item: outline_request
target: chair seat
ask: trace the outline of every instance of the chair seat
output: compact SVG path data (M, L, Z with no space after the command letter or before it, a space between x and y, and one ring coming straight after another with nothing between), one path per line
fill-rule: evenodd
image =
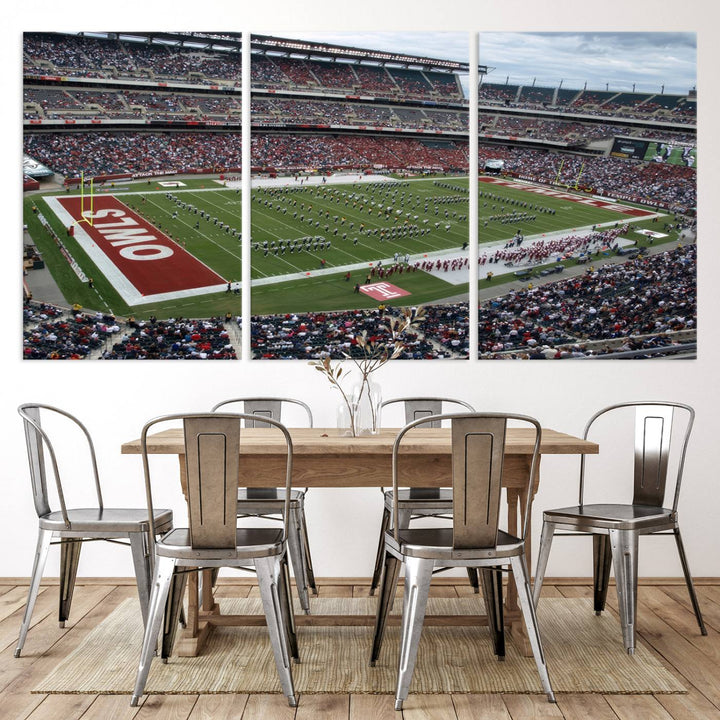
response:
M452 561L488 560L494 558L508 557L519 554L523 551L524 545L523 541L499 529L497 536L497 544L489 548L457 549L453 548L453 527L443 527L441 528L417 528L403 529L399 531L399 544L395 541L392 531L385 533L385 539L388 547L403 556Z
M566 525L570 525L579 529L586 527L595 527L603 529L639 529L666 525L672 527L675 522L673 511L665 508L654 506L626 504L587 504L589 505L565 507L544 512L544 521Z
M257 557L267 557L277 555L281 555L284 550L282 529L268 528L237 528L236 533L236 547L224 549L213 548L209 549L191 548L189 528L176 528L162 537L156 544L156 552L160 556L189 560L199 560L204 562L225 561L236 559L248 560Z
M251 511L257 513L282 513L285 499L285 492L284 488L239 488L238 493L238 503L243 506L242 509L247 512ZM304 490L290 490L290 505L292 509L297 509L304 501L305 494Z
M71 528L66 527L61 511L55 511L47 514L39 519L39 526L44 529L59 532L87 533L100 532L104 534L115 532L119 533L142 532L148 532L148 514L147 509L141 508L134 509L120 508L82 508L78 509L69 509L67 513ZM155 509L154 514L155 522L158 530L163 531L172 524L173 515L170 509Z
M399 509L409 509L417 513L433 511L450 512L452 508L452 490L448 488L403 488L398 491L398 503ZM393 492L389 490L384 493L386 509L393 511Z

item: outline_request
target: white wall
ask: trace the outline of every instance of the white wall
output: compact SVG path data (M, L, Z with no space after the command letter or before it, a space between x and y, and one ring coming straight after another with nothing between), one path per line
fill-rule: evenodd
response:
M304 2L270 2L245 10L233 2L205 2L198 22L198 3L153 3L125 2L113 8L82 6L70 16L67 5L32 1L3 25L2 64L17 79L11 117L4 121L3 148L9 165L2 179L6 229L0 285L5 322L0 401L3 453L0 482L5 494L0 510L0 576L27 576L32 559L36 522L31 502L22 429L15 409L20 402L40 401L65 407L87 423L96 438L104 480L108 489L108 503L143 504L140 457L119 455L120 442L136 437L148 417L171 411L203 410L227 396L262 392L297 396L312 405L317 425L334 425L337 398L321 376L302 362L183 363L21 362L20 357L20 211L18 167L20 160L20 51L22 30L143 28L254 31L289 36L298 30L429 30L590 29L685 30L698 32L700 75L699 201L700 205L700 359L693 361L619 362L393 362L379 373L385 396L420 393L462 396L482 409L517 411L537 416L546 426L578 435L587 417L600 406L629 399L673 399L692 404L697 410L696 430L689 451L680 512L691 569L698 576L717 576L720 569L715 531L718 520L718 359L720 351L716 310L720 302L716 269L720 256L714 211L718 152L718 94L715 9L702 9L699 2L684 3L681 13L671 2L605 2L578 13L578 2L553 2L553 12L541 4L508 1L490 11L478 2L363 2L370 11L358 16L356 3ZM368 576L372 568L381 501L378 490L312 490L306 506L316 572L319 576ZM543 461L541 488L534 507L536 521L542 508L573 501L578 459L556 456ZM103 576L131 575L130 555L112 547L88 546L84 551L80 574ZM548 571L552 575L590 575L590 545L579 539L556 544ZM669 538L648 539L643 546L640 571L645 577L681 574ZM180 507L174 465L167 465L167 502ZM142 14L128 16L128 9L142 7ZM621 479L607 478L608 486L617 487ZM48 572L57 573L54 557Z

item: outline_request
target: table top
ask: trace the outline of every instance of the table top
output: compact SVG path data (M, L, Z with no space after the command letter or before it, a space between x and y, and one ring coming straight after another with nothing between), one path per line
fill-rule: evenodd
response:
M399 429L384 428L378 434L359 437L342 436L337 428L288 428L293 442L294 456L317 455L389 455ZM408 433L403 440L400 450L400 454L425 455L443 455L451 453L451 437L449 428L416 428ZM246 428L241 431L241 454L255 455L285 454L285 439L278 430L270 428ZM541 454L597 454L599 450L598 444L551 429L542 429ZM148 437L148 451L152 454L172 454L179 455L184 453L182 431L179 427L164 430ZM533 450L534 432L531 428L514 428L510 427L506 436L506 455L531 455ZM139 454L141 450L139 438L122 444L121 454Z

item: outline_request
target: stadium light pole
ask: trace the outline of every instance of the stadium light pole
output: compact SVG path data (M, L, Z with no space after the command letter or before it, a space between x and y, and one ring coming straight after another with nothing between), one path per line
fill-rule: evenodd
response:
M241 305L242 324L241 337L241 362L250 362L251 356L251 165L251 32L242 31L241 70L241 190L242 194L241 203L241 260L242 264Z
M478 151L479 142L478 137L479 124L478 117L479 93L479 32L471 32L469 39L469 90L470 94L468 110L469 152L468 164L469 180L468 236L469 246L468 262L469 266L468 308L469 330L468 336L469 346L468 350L470 363L478 360L478 255Z

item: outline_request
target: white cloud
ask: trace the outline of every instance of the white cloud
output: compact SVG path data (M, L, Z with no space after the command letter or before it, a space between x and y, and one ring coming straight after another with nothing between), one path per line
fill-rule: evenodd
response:
M480 32L480 63L494 68L487 78L488 82L504 82L508 77L511 84L532 83L534 78L537 85L556 86L563 80L563 87L580 88L586 83L589 88L598 89L631 90L634 83L638 92L659 92L663 85L666 92L684 93L696 85L696 69L697 41L695 33L639 32L488 32ZM299 38L377 50L383 50L467 62L469 34L462 32L338 32L334 33L299 33Z
M496 69L487 77L490 82L504 82L508 77L511 84L531 83L535 77L537 85L556 86L562 79L564 87L581 87L586 83L589 88L604 89L607 84L611 90L631 90L634 83L637 91L658 92L663 85L666 92L684 93L696 85L696 35L691 33L637 32L613 33L480 33L480 62Z

